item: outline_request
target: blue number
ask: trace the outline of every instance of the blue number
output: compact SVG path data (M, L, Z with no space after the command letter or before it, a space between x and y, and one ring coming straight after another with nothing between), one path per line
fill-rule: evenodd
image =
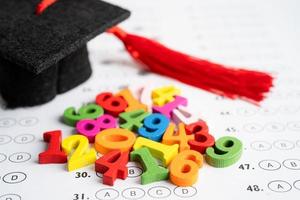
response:
M138 129L138 134L146 138L156 141L160 141L163 135L169 124L169 119L165 116L161 114L155 113L146 117L144 120L143 126Z

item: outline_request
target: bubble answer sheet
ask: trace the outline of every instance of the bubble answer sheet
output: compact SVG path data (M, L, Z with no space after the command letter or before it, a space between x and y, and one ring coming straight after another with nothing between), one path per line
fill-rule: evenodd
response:
M245 1L235 0L215 0L205 1L195 0L183 1L171 0L165 1L153 0L149 1L133 0L111 0L132 12L131 18L120 25L130 32L155 39L171 48L202 58L228 65L266 71L275 77L274 86L267 98L258 106L239 100L230 100L181 83L177 81L142 70L128 55L120 42L110 35L102 34L88 43L89 55L93 70L92 76L87 82L43 105L28 108L6 109L3 105L0 111L0 200L51 200L55 199L72 200L155 199L237 199L250 200L254 199L273 200L286 199L293 200L300 199L300 70L299 64L300 40L300 16L299 12L300 2L296 0L268 0L264 1L258 0ZM62 130L63 138L75 133L73 128L64 124L61 119L64 109L70 106L78 108L82 105L93 101L98 93L106 91L116 92L125 87L136 88L146 85L158 86L173 85L181 89L182 95L189 100L189 105L199 117L207 122L211 133L216 139L225 135L233 135L243 142L243 153L241 159L233 165L226 168L215 168L206 164L199 170L198 180L192 187L178 187L167 181L162 181L145 185L140 185L141 166L133 162L128 163L128 178L124 180L117 179L113 187L102 184L102 175L95 173L93 165L68 173L65 164L54 164L42 165L38 164L38 154L46 149L47 144L43 142L43 133L52 130Z

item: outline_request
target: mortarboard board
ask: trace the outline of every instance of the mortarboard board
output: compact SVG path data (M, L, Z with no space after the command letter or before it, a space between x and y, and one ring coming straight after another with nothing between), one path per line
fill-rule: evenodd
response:
M242 98L257 104L264 99L265 95L273 85L273 77L267 73L227 66L191 56L168 48L157 42L147 38L128 33L117 27L110 28L129 16L129 11L97 0L42 0L39 4L39 0L0 0L1 5L0 12L0 87L2 95L10 107L35 105L49 101L58 93L62 93L76 86L88 78L91 72L86 45L87 41L108 28L106 32L111 33L123 42L127 50L133 58L146 66L148 70L177 79L182 82L198 87L207 91L222 95L233 99Z
M42 15L35 15L35 9L41 0L0 0L0 89L2 96L6 101L9 107L38 105L48 101L54 98L57 94L65 92L71 89L86 80L91 75L91 71L86 44L89 40L125 19L130 15L129 11L102 1L96 0L59 0L48 9L44 11Z

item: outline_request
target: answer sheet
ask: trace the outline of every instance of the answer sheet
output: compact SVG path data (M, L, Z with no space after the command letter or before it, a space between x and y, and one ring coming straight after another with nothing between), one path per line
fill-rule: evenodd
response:
M43 105L28 108L6 109L3 105L0 111L0 200L51 200L56 199L75 200L152 199L239 199L249 200L256 199L272 200L281 199L297 200L300 196L300 62L299 58L300 46L300 16L299 12L300 2L296 0L250 0L245 1L235 0L201 0L167 0L163 1L157 0L146 1L136 0L114 0L109 2L128 8L132 13L131 17L120 25L127 31L155 39L171 48L202 58L227 65L259 70L269 72L275 77L274 86L260 107L241 100L230 100L181 83L175 80L147 72L132 60L119 41L111 35L103 34L88 43L93 73L90 79L78 87L64 94L59 95L52 101ZM64 124L61 119L64 109L71 106L78 108L82 105L94 101L97 94L106 91L116 92L125 87L136 88L146 85L158 86L173 85L181 89L182 95L188 99L189 105L199 117L207 122L211 133L216 139L225 135L231 135L240 139L244 146L242 157L236 164L226 168L215 168L206 164L199 170L198 182L190 187L178 187L167 181L162 181L145 185L140 185L141 166L133 162L129 162L129 177L125 180L117 179L113 187L102 184L102 175L94 172L94 164L69 173L66 169L66 164L54 164L42 165L38 164L38 154L46 149L47 144L43 142L43 133L52 130L62 130L63 138L74 133L74 128Z

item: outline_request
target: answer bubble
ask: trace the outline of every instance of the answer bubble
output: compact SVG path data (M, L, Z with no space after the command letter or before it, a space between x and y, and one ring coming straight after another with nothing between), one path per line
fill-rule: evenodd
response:
M272 147L272 145L264 141L255 141L251 144L251 148L257 151L266 151L271 149Z
M300 160L298 159L287 159L283 161L283 164L286 168L294 170L300 170Z
M282 106L280 109L280 111L284 114L293 114L299 112L300 108L299 106L288 105L286 106Z
M288 150L293 149L295 145L294 144L293 142L286 140L277 140L279 141L275 141L274 144L275 147L280 150Z
M1 153L0 154L0 163L5 161L7 157L5 154Z
M22 126L27 126L25 127L29 126L33 126L37 124L38 123L38 119L35 117L25 117L27 118L23 118L19 120L19 124Z
M16 120L12 118L1 118L0 121L0 128L7 128L12 126L16 124Z
M300 148L300 140L296 140L298 141L296 143L299 148Z
M21 200L21 196L20 196L16 194L6 194L1 196L0 195L0 200Z
M300 131L300 122L290 122L290 124L289 122L287 126L288 128L289 129L293 131Z
M16 153L15 153L9 156L9 160L14 163L20 163L25 162L31 159L31 155L29 153L23 152L18 152Z
M12 141L12 138L10 136L4 135L0 135L0 145L3 145L8 143Z
M124 190L123 189L122 195L124 198L129 199L139 199L145 196L145 191L143 189L136 187L130 187L132 188L128 188Z
M193 196L197 194L197 189L194 187L188 186L190 187L176 187L174 190L174 194L180 197L184 198L188 198Z
M239 115L248 117L249 116L253 116L257 111L257 109L251 108L239 108L238 107L237 112Z
M273 180L275 181L271 181L268 185L268 188L273 191L275 192L279 192L281 193L290 191L292 188L292 187L288 182L280 180Z
M15 142L19 144L27 144L33 142L35 138L35 136L31 134L23 134L16 136L14 139Z
M5 183L12 184L16 184L24 181L27 177L27 175L25 173L21 172L11 172L3 176L3 180Z
M252 123L244 125L244 130L251 133L256 133L262 131L263 129L262 125L254 123Z
M259 167L265 170L272 171L277 170L281 168L281 164L278 162L274 160L264 160L260 161L258 165L259 165Z
M284 130L285 128L285 126L284 125L280 123L273 122L271 123L266 124L265 128L266 128L267 131L274 132L280 132Z
M141 176L141 175L143 172L142 168L135 166L129 166L128 169L128 177L131 178L135 178Z
M95 197L100 200L113 200L119 197L119 192L117 190L110 188L103 188L105 189L101 189L96 192Z
M171 195L171 190L168 188L164 186L157 186L150 188L148 191L148 195L154 198L165 198Z
M264 107L266 108L261 108L259 111L262 115L269 116L276 114L277 110L277 108L269 107Z
M103 174L99 172L96 172L96 174L99 178L103 178Z
M293 185L294 185L295 188L299 190L300 190L300 180L296 180Z

